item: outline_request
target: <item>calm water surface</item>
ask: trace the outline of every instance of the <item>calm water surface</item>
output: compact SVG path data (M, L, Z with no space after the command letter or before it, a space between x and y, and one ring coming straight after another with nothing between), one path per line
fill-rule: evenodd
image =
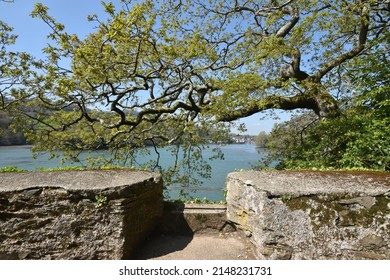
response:
M224 160L214 160L210 161L212 168L212 172L211 179L202 179L203 183L198 187L212 189L210 190L199 190L190 193L193 197L201 199L205 197L211 200L224 200L222 189L225 185L227 174L239 169L251 169L251 166L261 159L261 155L253 144L233 144L221 147L224 154ZM26 169L31 171L38 170L43 167L49 168L73 165L71 163L61 164L60 159L49 159L48 155L39 155L36 159L32 158L31 146L8 146L6 147L0 147L0 168L8 166L15 166L21 169ZM172 163L173 159L169 153L161 152L161 163L162 167L167 167ZM204 150L204 158L209 158L212 154L211 148ZM170 195L174 198L177 194L177 191L171 191ZM147 161L149 158L144 158L139 161ZM100 156L105 152L98 152Z

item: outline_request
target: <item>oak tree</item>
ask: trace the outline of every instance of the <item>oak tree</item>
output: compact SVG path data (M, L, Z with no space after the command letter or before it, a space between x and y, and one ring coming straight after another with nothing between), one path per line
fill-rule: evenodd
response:
M34 110L23 114L30 119L21 123L30 139L35 143L37 149L56 151L69 148L73 151L101 148L112 148L114 155L132 155L134 150L147 144L167 146L181 145L201 159L200 150L192 150L195 145L216 141L226 132L225 124L270 109L296 110L309 109L322 119L339 118L343 98L351 95L345 75L350 63L376 51L388 33L390 1L356 0L348 1L286 0L282 1L194 0L168 0L157 2L145 0L141 1L121 1L121 6L103 2L107 16L105 21L92 14L89 19L97 28L84 39L74 34L68 34L64 26L49 15L49 8L37 3L32 15L44 21L51 29L48 45L44 50L47 59L35 63L36 70L33 78L29 79L12 99ZM216 136L216 139L205 139L203 135Z

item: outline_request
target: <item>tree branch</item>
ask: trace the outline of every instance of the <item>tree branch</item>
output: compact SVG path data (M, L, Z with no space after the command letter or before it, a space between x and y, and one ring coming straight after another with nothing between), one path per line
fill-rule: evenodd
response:
M281 109L285 110L304 109L310 109L317 110L316 102L314 98L308 98L302 95L297 95L293 97L270 96L262 98L261 100L253 104L249 104L243 109L227 113L226 115L222 115L218 117L218 121L227 122L238 120L238 119L250 116L256 113L270 109Z
M321 79L334 68L346 61L353 58L357 56L364 50L369 30L369 16L367 8L363 8L361 13L360 28L358 39L356 45L348 52L344 53L323 65L321 69L313 76L313 82L320 82Z
M291 17L290 21L289 21L276 32L276 37L281 38L283 38L289 34L289 33L294 27L298 22L300 18L298 13L294 12L293 8L290 6L288 6L283 9L285 13L290 15Z

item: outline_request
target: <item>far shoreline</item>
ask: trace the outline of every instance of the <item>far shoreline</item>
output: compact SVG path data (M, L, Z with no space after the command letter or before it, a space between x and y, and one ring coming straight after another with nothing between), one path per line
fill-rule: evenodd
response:
M23 144L21 145L2 145L1 144L0 149L3 148L12 148L16 147L25 148L32 148L33 146L34 145Z

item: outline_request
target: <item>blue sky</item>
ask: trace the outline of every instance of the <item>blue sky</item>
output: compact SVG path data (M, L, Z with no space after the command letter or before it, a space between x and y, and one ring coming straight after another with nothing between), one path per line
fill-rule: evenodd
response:
M37 57L42 55L42 50L46 45L47 41L46 37L50 30L45 24L38 19L33 19L30 15L36 2L40 2L49 7L49 14L55 18L59 22L64 24L67 32L71 34L75 33L81 38L93 31L94 23L87 22L87 16L91 14L96 14L101 17L104 16L103 8L99 0L43 0L39 1L33 0L14 0L14 3L10 3L0 2L0 19L14 28L14 34L18 34L18 39L16 44L13 48L19 51L25 51ZM266 114L257 114L241 120L246 126L247 130L246 134L256 135L261 131L269 132L275 123L290 119L290 114L282 111L277 113L279 120L274 120L270 117L264 119L260 119ZM120 2L116 0L111 2Z

